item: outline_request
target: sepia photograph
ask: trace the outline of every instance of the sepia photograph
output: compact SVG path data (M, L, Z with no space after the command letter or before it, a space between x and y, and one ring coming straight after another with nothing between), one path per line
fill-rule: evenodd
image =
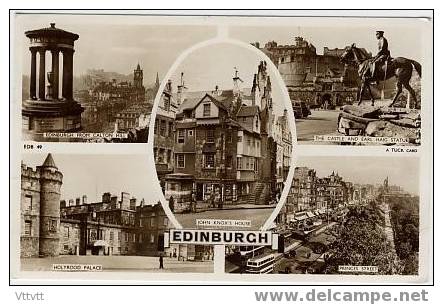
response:
M17 18L24 30L21 36L22 82L21 100L22 106L22 124L23 140L45 142L86 142L143 143L147 142L149 121L151 114L153 101L159 88L161 80L168 68L183 50L199 41L209 39L215 35L215 27L171 24L158 25L128 24L107 24L109 20L102 16L85 16L74 18L74 16L44 16L22 15ZM106 23L97 25L97 18ZM167 36L176 38L168 40Z
M367 157L348 157L346 163L342 162L340 157L303 157L298 158L289 196L274 222L273 231L281 236L278 250L272 250L270 246L257 247L235 246L226 247L225 272L230 273L255 274L304 274L379 275L418 275L419 257L420 216L419 177L419 163L417 158ZM403 165L408 161L408 167Z
M20 262L22 271L79 271L59 268L78 268L79 265L107 271L145 272L204 273L213 271L213 250L211 246L187 245L172 245L165 247L164 235L172 226L160 203L153 198L149 189L150 181L142 164L147 163L144 155L80 155L60 154L54 155L50 154L24 154L21 167L20 238Z
M56 279L61 285L74 280L74 285L101 284L199 284L265 282L298 285L323 283L334 284L421 284L433 281L433 51L432 33L433 18L403 18L371 17L339 16L339 12L325 11L326 16L279 15L271 11L255 16L250 12L226 12L226 17L204 11L199 14L144 11L24 11L10 12L10 281L34 285Z
M420 141L421 113L421 81L422 67L421 26L388 26L380 28L356 26L351 28L342 26L324 27L305 26L289 27L232 27L230 33L233 37L250 43L267 55L277 67L288 89L297 126L297 140L302 144L419 145ZM411 41L419 42L413 48L410 43ZM404 39L403 32L407 32L409 39Z
M292 160L293 141L292 136L294 121L287 109L286 89L280 87L278 82L279 74L275 75L268 62L261 59L252 49L230 43L221 42L204 46L193 51L180 63L167 83L160 98L155 118L153 152L157 174L165 198L171 211L182 226L186 228L198 228L198 220L213 219L247 221L246 228L260 229L279 203Z

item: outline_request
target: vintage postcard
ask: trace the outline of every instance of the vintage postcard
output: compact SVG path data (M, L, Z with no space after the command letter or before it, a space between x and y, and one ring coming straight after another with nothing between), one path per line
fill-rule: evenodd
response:
M146 11L102 14L98 11L23 11L11 11L11 90L10 94L11 142L10 235L11 282L18 283L112 284L151 283L314 283L421 284L433 282L433 60L433 12L422 11L406 16L393 10L392 15L357 17L344 10L314 17L304 10L289 15L277 11L266 17L247 13L223 16L187 16L185 11L162 15Z

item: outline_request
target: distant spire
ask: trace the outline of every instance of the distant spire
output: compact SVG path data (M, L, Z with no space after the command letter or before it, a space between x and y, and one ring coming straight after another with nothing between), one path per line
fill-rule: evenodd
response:
M57 167L54 161L51 153L49 153L46 158L42 166L43 167L52 167L57 169Z
M138 70L141 70L140 65L138 62L137 67L136 69Z
M158 87L159 85L159 76L158 71L156 75L156 81L155 83Z

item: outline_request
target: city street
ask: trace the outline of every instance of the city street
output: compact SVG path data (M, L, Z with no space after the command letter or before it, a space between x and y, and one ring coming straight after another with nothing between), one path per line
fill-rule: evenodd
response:
M52 271L52 264L95 264L102 265L104 272L109 271L115 272L118 271L141 272L156 272L167 273L172 272L185 273L189 272L196 273L209 273L213 272L213 261L200 261L196 262L192 261L179 261L175 258L164 257L164 270L159 269L159 257L133 256L79 256L71 255L69 256L62 256L47 258L22 258L21 263L22 271Z
M306 118L296 120L296 125L297 141L313 141L314 135L324 135L333 134L337 132L337 120L340 110L311 110L312 114ZM324 142L321 144L325 144Z
M196 219L212 219L235 220L251 220L251 227L245 228L244 229L251 230L258 230L265 222L274 210L274 207L265 207L253 208L232 209L216 210L208 211L197 213L179 214L175 214L176 218L184 228L196 228ZM237 227L223 227L223 229L230 229L232 230L237 229L242 229ZM210 228L209 226L204 228Z

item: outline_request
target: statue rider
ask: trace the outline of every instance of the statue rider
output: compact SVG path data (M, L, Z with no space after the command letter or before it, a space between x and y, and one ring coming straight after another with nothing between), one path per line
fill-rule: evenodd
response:
M376 37L378 41L378 51L376 55L372 60L371 69L371 77L374 78L376 70L380 64L384 64L390 57L390 52L388 48L388 42L386 38L384 36L384 31L376 31Z

